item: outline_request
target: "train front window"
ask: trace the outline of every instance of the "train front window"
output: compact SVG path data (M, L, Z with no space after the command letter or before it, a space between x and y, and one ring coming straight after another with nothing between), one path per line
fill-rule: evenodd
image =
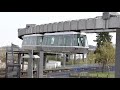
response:
M75 42L75 46L84 46L86 45L86 36L84 35L77 34L77 41ZM77 44L78 45L76 45L76 44Z
M36 36L32 36L28 38L30 39L30 42L31 45L36 45L37 39L37 37Z
M80 39L82 47L83 46L85 46L85 41L84 36L81 36Z
M22 45L26 45L26 37L23 37L23 40Z
M85 46L88 47L88 43L86 35L84 38L85 38Z
M80 36L80 39L82 46L86 46L86 44L87 40L85 35L81 35L83 36Z

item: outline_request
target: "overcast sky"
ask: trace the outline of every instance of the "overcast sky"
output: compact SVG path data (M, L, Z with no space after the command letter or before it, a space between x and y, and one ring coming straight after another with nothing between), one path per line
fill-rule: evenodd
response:
M13 43L20 46L21 47L22 42L23 41L18 38L18 28L25 28L26 26L26 24L35 24L39 25L41 24L57 22L69 20L82 19L93 18L97 16L102 16L102 12L0 12L0 47L2 46L11 45L9 44ZM96 43L92 41L96 39L96 34L89 34L87 35L88 39L88 43L91 45L96 45ZM112 41L114 45L115 43L116 35L115 33L111 33L112 37L113 35Z

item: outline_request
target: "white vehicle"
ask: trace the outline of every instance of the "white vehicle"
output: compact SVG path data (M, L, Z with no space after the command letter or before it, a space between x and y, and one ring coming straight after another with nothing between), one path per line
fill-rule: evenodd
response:
M61 67L61 62L59 61L55 61L49 60L47 64L46 62L46 69L49 69Z

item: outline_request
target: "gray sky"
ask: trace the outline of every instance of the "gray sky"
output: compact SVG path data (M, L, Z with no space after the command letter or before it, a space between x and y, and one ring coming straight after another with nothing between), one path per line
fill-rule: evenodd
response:
M18 28L25 28L26 26L26 24L35 24L39 25L41 24L57 22L69 20L84 19L89 18L93 18L97 16L102 16L102 12L0 12L0 47L2 46L11 45L9 44L13 43L17 45L21 46L22 42L23 41L18 38ZM96 43L92 41L96 39L96 34L89 34L87 35L88 39L88 43L91 45L96 45ZM111 33L112 37L113 35L112 41L115 45L116 34L115 33Z

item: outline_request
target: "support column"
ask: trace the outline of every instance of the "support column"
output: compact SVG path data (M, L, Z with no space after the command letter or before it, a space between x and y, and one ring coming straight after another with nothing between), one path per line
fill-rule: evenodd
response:
M24 58L22 60L22 71L24 71ZM22 55L24 56L24 54Z
M82 59L84 63L84 54L82 54Z
M7 73L8 75L8 63L7 65L8 61L7 63L8 59L7 61L8 53L6 51L6 70L5 77L6 79L8 77Z
M46 62L47 60L46 61L47 57L47 53L44 53L43 62L43 68L44 70L46 66Z
M32 52L29 52L30 58L28 61L28 78L33 78L33 49Z
M43 78L43 65L44 55L44 51L40 51L39 55L40 53L40 59L38 61L38 78Z
M66 54L66 62L70 61L69 60L69 54Z
M70 57L71 54L69 52L68 56L68 60L69 62L71 58Z
M58 54L56 54L56 61L58 61Z
M86 60L85 58L86 62L86 66L88 66L88 58L87 57L88 53L84 54L86 55Z
M115 78L120 78L120 29L117 29L116 32L116 53L115 66Z
M38 58L37 61L37 78L39 78L39 59L41 58Z
M74 54L71 54L73 58L72 59L72 65L74 65Z
M18 78L20 78L21 74L21 61L20 57L21 59L21 54L18 54L18 65L19 63L18 70Z
M76 58L76 54L74 54L74 66L75 64Z
M81 54L79 54L79 65L81 62Z
M66 65L66 54L64 54L63 63L64 68Z

